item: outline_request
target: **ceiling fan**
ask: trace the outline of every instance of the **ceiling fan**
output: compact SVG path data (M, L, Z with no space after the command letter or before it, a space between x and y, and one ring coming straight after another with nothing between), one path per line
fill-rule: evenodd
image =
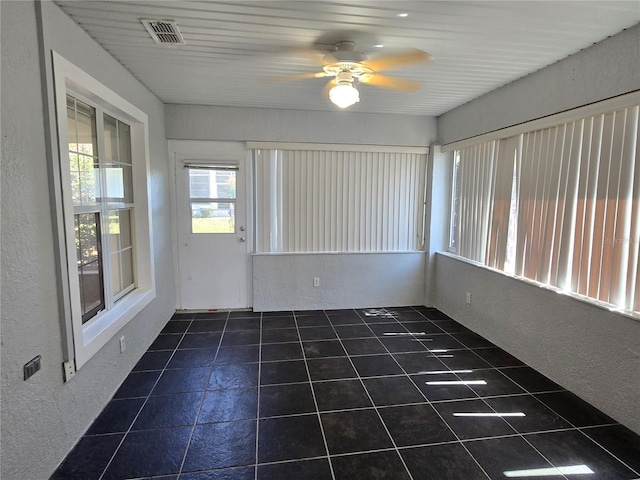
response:
M346 108L359 101L359 93L355 85L361 83L401 91L411 92L420 88L421 84L414 81L382 75L378 72L389 70L403 66L431 61L433 57L428 53L417 49L370 59L363 53L357 50L356 43L351 41L340 41L335 44L329 53L323 56L319 63L322 68L320 72L299 74L276 78L280 81L313 78L332 77L325 89L331 102L341 108Z

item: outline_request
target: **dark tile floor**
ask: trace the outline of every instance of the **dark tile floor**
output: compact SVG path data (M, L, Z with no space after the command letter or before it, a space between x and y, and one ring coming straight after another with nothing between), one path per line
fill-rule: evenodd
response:
M552 477L569 479L626 480L640 478L640 437L484 339L433 308L405 307L386 309L264 313L243 312L179 313L174 316L51 479L105 480L155 478L170 480L253 480L412 479L457 480Z

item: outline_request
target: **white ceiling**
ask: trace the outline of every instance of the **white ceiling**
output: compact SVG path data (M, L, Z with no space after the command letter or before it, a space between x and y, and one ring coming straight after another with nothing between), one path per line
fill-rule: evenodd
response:
M174 103L318 110L337 110L322 94L327 79L318 78L282 83L265 82L266 77L318 71L318 67L306 56L294 53L294 49L352 39L371 57L415 47L435 56L433 63L400 68L387 74L422 82L423 86L417 92L402 93L367 85L359 86L361 101L349 109L358 112L439 115L470 100L564 58L640 22L640 1L383 1L241 1L126 1L55 1L60 7L165 103ZM187 46L164 46L155 44L141 22L142 18L176 20ZM397 13L409 13L400 18Z

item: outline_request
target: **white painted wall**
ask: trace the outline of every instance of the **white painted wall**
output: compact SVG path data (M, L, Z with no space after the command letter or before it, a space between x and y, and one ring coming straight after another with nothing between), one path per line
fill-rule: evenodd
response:
M640 434L639 403L640 363L638 353L640 322L599 308L442 255L437 255L435 275L435 306L462 323L486 337ZM443 143L451 142L632 91L640 88L640 26L636 26L551 66L488 94L441 116L438 121L438 138ZM464 303L466 291L473 294L471 306Z
M169 192L167 144L164 133L164 105L127 72L51 2L1 2L2 92L2 189L1 247L2 275L1 427L2 461L0 476L8 480L46 480L98 414L171 315L174 307L174 295ZM48 101L43 94L44 62L50 62L52 48L148 114L149 118L151 173L150 185L157 298L65 384L62 379L62 342L59 317L61 292L57 276L50 189L46 118ZM22 380L22 365L37 355L42 355L42 370L26 381ZM117 338L126 336L127 350L120 355ZM43 27L40 44L38 31L40 8ZM52 78L46 78L47 86L51 87Z
M424 253L419 253L415 256L403 257L395 267L389 255L356 255L352 254L334 255L288 255L254 256L252 282L254 310L342 308L424 304ZM260 141L375 145L426 146L436 140L435 118L424 116L369 114L345 112L329 112L181 105L165 105L167 138L179 140ZM309 280L317 276L323 277L322 287L314 289ZM363 281L364 272L376 272ZM388 268L388 276L378 274ZM417 264L421 266L421 273L417 275ZM419 284L421 293L415 296Z
M198 140L299 142L334 143L380 145L426 146L435 141L436 131L436 117L423 116L355 113L346 111L330 112L227 107L167 104L165 108L166 116L166 136L170 139Z
M488 339L636 432L640 433L640 364L638 354L640 338L640 322L604 309L501 274L440 253L436 260L436 307L474 331ZM472 304L466 305L466 292L472 293Z
M442 115L438 120L438 143L444 144L549 115L640 89L640 24L539 71L507 85Z
M424 296L425 253L421 252L395 253L363 253L257 254L253 255L254 310L260 311L333 309L422 305ZM319 277L320 285L314 288L313 279Z

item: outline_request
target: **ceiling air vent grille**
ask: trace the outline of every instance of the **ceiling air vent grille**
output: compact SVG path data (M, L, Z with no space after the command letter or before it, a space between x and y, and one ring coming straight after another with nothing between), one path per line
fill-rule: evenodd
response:
M179 30L175 21L171 20L157 20L141 19L142 22L153 39L157 44L168 45L185 45L186 43Z

